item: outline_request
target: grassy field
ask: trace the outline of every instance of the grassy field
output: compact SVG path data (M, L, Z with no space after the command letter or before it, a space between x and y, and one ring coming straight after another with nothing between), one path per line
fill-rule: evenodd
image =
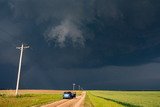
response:
M38 106L52 102L59 100L63 99L62 98L62 91L58 91L42 90L22 90L18 93L20 93L20 95L16 97L15 95L14 97L14 92L16 91L10 90L1 90L0 93L0 107L25 107L36 106L34 105Z
M160 107L160 91L87 91L87 94L85 98L85 107ZM14 96L15 92L14 90L1 90L0 93L0 107L23 107L38 106L57 101L62 99L62 93L65 91L49 90L20 90L19 92L20 96ZM77 91L77 94L80 95L81 93L81 91Z
M15 90L0 90L0 107L29 107L33 106L38 107L41 105L43 105L57 101L62 99L62 93L65 91L72 91L70 90L19 90L19 96L16 97L15 94ZM77 95L81 95L82 92L80 91L76 91Z
M85 107L160 107L160 91L88 91L87 94L85 101Z

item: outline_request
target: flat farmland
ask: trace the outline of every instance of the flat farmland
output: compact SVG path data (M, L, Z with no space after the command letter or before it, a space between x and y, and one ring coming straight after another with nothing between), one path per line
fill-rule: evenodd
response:
M84 91L86 92L84 101L84 105L80 106L76 106L79 107L160 107L160 91L96 91L92 90L94 91ZM1 90L0 93L0 107L30 107L34 106L35 107L39 107L43 105L44 107L51 104L51 105L60 104L57 106L62 107L76 107L74 104L78 103L83 96L82 93L82 91L77 91L75 92L79 95L78 96L76 99L66 100L62 100L62 95L64 91L72 91L70 90L20 90L19 93L20 95L16 97L15 94L15 90Z
M62 100L62 93L66 90L19 90L19 96L15 96L15 90L1 90L0 93L0 107L29 107L34 106L38 107L42 105L49 104L47 103L52 103L57 101ZM79 94L82 92L77 91L77 94ZM68 89L67 91L69 91Z
M85 102L85 106L88 107L160 107L160 91L88 91L87 94Z
M60 94L64 92L66 90L19 90L18 93L21 94L43 94L41 93L46 94ZM0 94L13 95L15 95L15 90L0 90Z

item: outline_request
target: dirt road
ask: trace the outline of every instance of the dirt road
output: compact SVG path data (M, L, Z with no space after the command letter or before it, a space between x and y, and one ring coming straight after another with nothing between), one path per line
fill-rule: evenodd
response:
M84 101L86 93L87 92L82 92L81 96L79 96L73 99L67 100L69 99L64 99L60 101L55 102L47 105L41 106L44 107L84 107Z

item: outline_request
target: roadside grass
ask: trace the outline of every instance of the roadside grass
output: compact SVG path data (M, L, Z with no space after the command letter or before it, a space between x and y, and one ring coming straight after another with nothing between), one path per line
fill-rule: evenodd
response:
M16 97L15 94L15 90L0 90L0 107L32 107L30 106L38 107L42 105L43 105L54 102L60 100L62 100L62 96L63 92L68 91L73 91L71 90L19 90L19 93L20 95ZM82 91L75 90L75 91L77 94L77 96L81 95Z
M88 93L90 100L94 106L95 107L106 107L105 105L107 105L107 107L122 107L122 106L125 107L159 107L160 105L160 91L89 91ZM108 106L112 104L113 104L112 106ZM118 104L119 105L114 105L114 104ZM111 102L113 103L110 103Z
M25 94L17 96L10 95L6 94L0 94L0 107L27 107L34 106L39 107L40 105L47 104L47 103L57 101L62 99L62 98L61 94Z
M82 91L70 91L72 92L76 92L76 95L79 96L82 94Z
M85 97L84 103L84 107L94 107L89 97L88 92Z
M106 100L102 98L96 97L98 96L93 95L89 92L87 92L87 95L85 101L85 107L123 107L123 106L119 104L109 100Z

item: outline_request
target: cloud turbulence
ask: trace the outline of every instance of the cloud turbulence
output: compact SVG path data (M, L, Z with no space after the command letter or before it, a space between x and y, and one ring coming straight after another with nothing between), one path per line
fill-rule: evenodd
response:
M78 27L69 20L67 18L64 22L63 20L60 25L59 25L54 28L53 27L49 33L47 33L47 36L50 41L51 40L55 40L55 41L60 47L64 47L65 45L65 41L68 39L75 44L76 43L80 43L78 44L84 46L84 40L85 42L83 35L82 36L82 31L78 28L76 28Z
M159 56L160 58L160 20L160 0L134 0L130 1L126 0L50 0L1 0L0 3L0 76L0 89L14 89L16 84L16 80L19 56L19 50L14 49L16 46L20 46L22 42L31 45L30 49L25 50L22 69L20 88L51 89L71 89L72 83L78 83L86 89L125 89L123 90L132 89L153 89L157 90L160 89L159 83L160 77Z

